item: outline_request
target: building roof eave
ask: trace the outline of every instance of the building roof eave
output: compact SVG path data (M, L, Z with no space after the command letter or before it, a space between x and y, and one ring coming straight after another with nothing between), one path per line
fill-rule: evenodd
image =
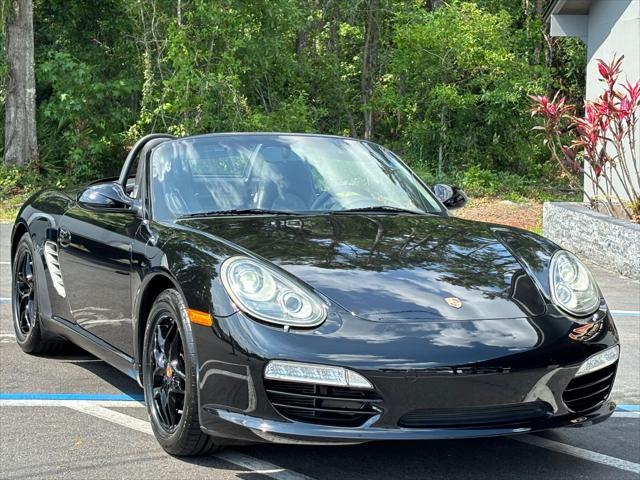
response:
M562 7L566 1L567 0L552 0L545 11L543 15L544 21L548 22L552 14L557 13Z
M587 15L594 0L552 0L548 6L544 13L544 18L545 22L549 21L552 15L556 14L563 15Z

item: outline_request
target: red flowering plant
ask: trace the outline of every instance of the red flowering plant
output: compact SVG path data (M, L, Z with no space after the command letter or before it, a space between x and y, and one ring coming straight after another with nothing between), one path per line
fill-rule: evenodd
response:
M574 185L581 190L593 208L605 208L612 216L621 213L633 221L640 221L640 169L638 147L636 141L638 118L640 111L640 80L633 84L627 81L619 87L618 80L622 71L622 58L614 58L609 64L598 59L599 80L605 84L602 94L594 100L585 102L583 116L577 116L575 106L566 103L566 99L557 94L551 99L545 96L530 96L533 102L531 111L533 116L542 117L543 125L535 128L544 131L545 144L550 150L552 157L565 172ZM584 187L580 185L576 178L581 173L593 186L591 193L587 193ZM566 144L567 133L573 139Z

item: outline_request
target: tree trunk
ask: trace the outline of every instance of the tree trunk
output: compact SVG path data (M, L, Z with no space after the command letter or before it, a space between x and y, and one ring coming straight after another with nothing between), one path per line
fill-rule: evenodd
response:
M442 106L441 111L440 122L441 120L440 136L438 154L438 167L437 171L438 179L442 178L444 159L444 144L446 136L446 111L445 106Z
M6 26L7 78L7 93L5 107L5 137L4 162L8 165L25 165L31 161L38 162L38 151L36 129L34 54L33 9L33 0L11 0Z
M544 7L543 0L535 0L535 18L539 20L543 21ZM534 51L534 61L537 66L541 63L541 55L544 45L544 41L536 43ZM543 32L546 27L543 23Z
M378 52L380 37L379 12L380 6L380 0L369 0L368 4L367 19L365 30L365 38L363 55L361 83L361 101L364 118L363 138L368 140L372 137L374 117L369 103L372 97L375 83L375 78L378 62Z

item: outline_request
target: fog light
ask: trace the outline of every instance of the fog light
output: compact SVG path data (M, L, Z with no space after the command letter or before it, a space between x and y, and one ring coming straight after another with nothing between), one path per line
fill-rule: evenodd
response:
M575 376L576 377L584 375L604 368L613 364L618 360L620 348L616 345L594 355L588 358L580 367Z
M373 389L372 384L365 378L361 375L353 371L339 367L275 360L269 362L266 367L264 375L266 379L319 384L323 385Z

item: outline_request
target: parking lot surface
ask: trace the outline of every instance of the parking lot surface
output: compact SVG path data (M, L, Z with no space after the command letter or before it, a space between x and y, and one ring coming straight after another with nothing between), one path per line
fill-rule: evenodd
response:
M0 479L41 478L89 479L134 478L138 480L163 478L252 479L272 478L285 480L312 479L559 479L640 479L640 284L617 276L593 265L593 271L612 309L622 340L622 356L613 395L619 406L613 417L604 423L586 428L568 428L532 435L459 441L385 442L351 446L328 447L278 445L262 445L228 449L208 458L176 459L164 453L152 437L138 385L123 374L80 350L70 351L65 356L48 358L24 354L15 342L10 316L10 274L9 243L10 225L2 224L0 232Z

